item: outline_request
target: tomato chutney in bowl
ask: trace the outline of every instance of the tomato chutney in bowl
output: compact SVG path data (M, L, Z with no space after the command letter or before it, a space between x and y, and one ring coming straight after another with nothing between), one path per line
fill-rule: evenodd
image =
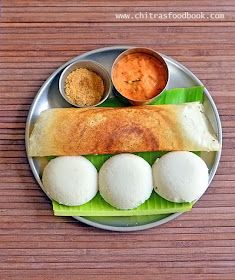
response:
M150 103L154 99L162 93L166 87L168 82L169 76L168 68L166 63L160 54L150 49L142 48L132 48L122 53L118 56L114 62L111 75L112 77L112 81L118 93L123 98L133 105L141 105Z

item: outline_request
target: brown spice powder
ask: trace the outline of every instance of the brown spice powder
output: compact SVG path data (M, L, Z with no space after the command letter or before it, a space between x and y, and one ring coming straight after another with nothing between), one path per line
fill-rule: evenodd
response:
M84 68L78 68L71 72L67 77L65 83L65 92L69 100L76 104L80 106L91 106L96 104L102 99L104 92L104 83L101 77L94 72Z

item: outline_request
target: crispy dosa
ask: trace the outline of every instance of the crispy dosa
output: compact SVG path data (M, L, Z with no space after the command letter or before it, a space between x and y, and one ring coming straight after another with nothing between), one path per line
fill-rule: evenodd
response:
M194 151L214 151L219 150L220 146L214 134L211 126L204 113L203 105L196 102L177 105L158 105L131 107L107 108L88 108L84 109L66 108L61 108L49 109L43 112L36 122L29 141L29 156L36 156L84 155L93 154L111 154L123 152L156 151L175 151L179 150Z

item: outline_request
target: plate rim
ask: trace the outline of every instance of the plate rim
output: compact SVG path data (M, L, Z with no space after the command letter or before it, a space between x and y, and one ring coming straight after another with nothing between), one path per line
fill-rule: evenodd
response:
M112 46L94 49L90 51L86 52L74 57L68 61L63 64L49 75L49 76L41 86L35 96L28 112L26 123L25 134L25 146L27 158L32 173L35 179L45 194L48 196L43 187L39 176L34 167L32 157L29 156L28 151L29 136L30 124L31 117L38 100L41 95L43 90L60 71L71 63L79 59L82 59L88 55L94 54L98 52L103 52L107 51L129 49L136 46L118 45L119 46ZM215 120L217 125L217 136L221 147L219 151L216 152L215 159L215 163L211 169L208 187L213 179L217 170L220 161L222 150L222 127L220 118L218 110L212 97L207 89L197 76L181 63L174 59L161 53L160 53L164 58L168 59L172 63L183 70L183 72L187 74L193 78L199 85L204 86L204 91L212 107L215 116ZM71 216L75 219L88 225L101 229L112 231L127 232L143 230L155 227L161 225L170 221L174 219L183 214L184 213L173 213L169 215L169 216L157 221L145 224L146 225L128 226L115 226L107 225L92 221L84 217L76 216Z

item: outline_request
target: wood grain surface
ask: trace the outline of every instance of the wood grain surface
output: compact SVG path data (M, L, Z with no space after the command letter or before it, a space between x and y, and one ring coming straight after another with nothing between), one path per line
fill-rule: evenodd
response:
M196 1L74 1L6 0L0 2L0 169L0 279L92 279L96 280L121 279L135 280L150 279L235 279L235 113L235 13L235 4L234 0ZM24 130L29 107L40 86L54 70L69 59L92 49L119 44L117 45L139 45L151 47L178 60L191 69L204 83L211 93L218 107L223 127L223 149L221 162L217 173L207 192L190 213L183 214L177 219L159 227L140 232L124 233L107 232L84 225L70 218L54 217L51 208L50 202L35 182L26 159L24 141ZM206 18L196 20L174 19L135 19L136 13L185 13L204 13ZM125 19L116 19L115 14L128 13L135 18ZM211 19L211 13L219 13L225 15L223 19Z

